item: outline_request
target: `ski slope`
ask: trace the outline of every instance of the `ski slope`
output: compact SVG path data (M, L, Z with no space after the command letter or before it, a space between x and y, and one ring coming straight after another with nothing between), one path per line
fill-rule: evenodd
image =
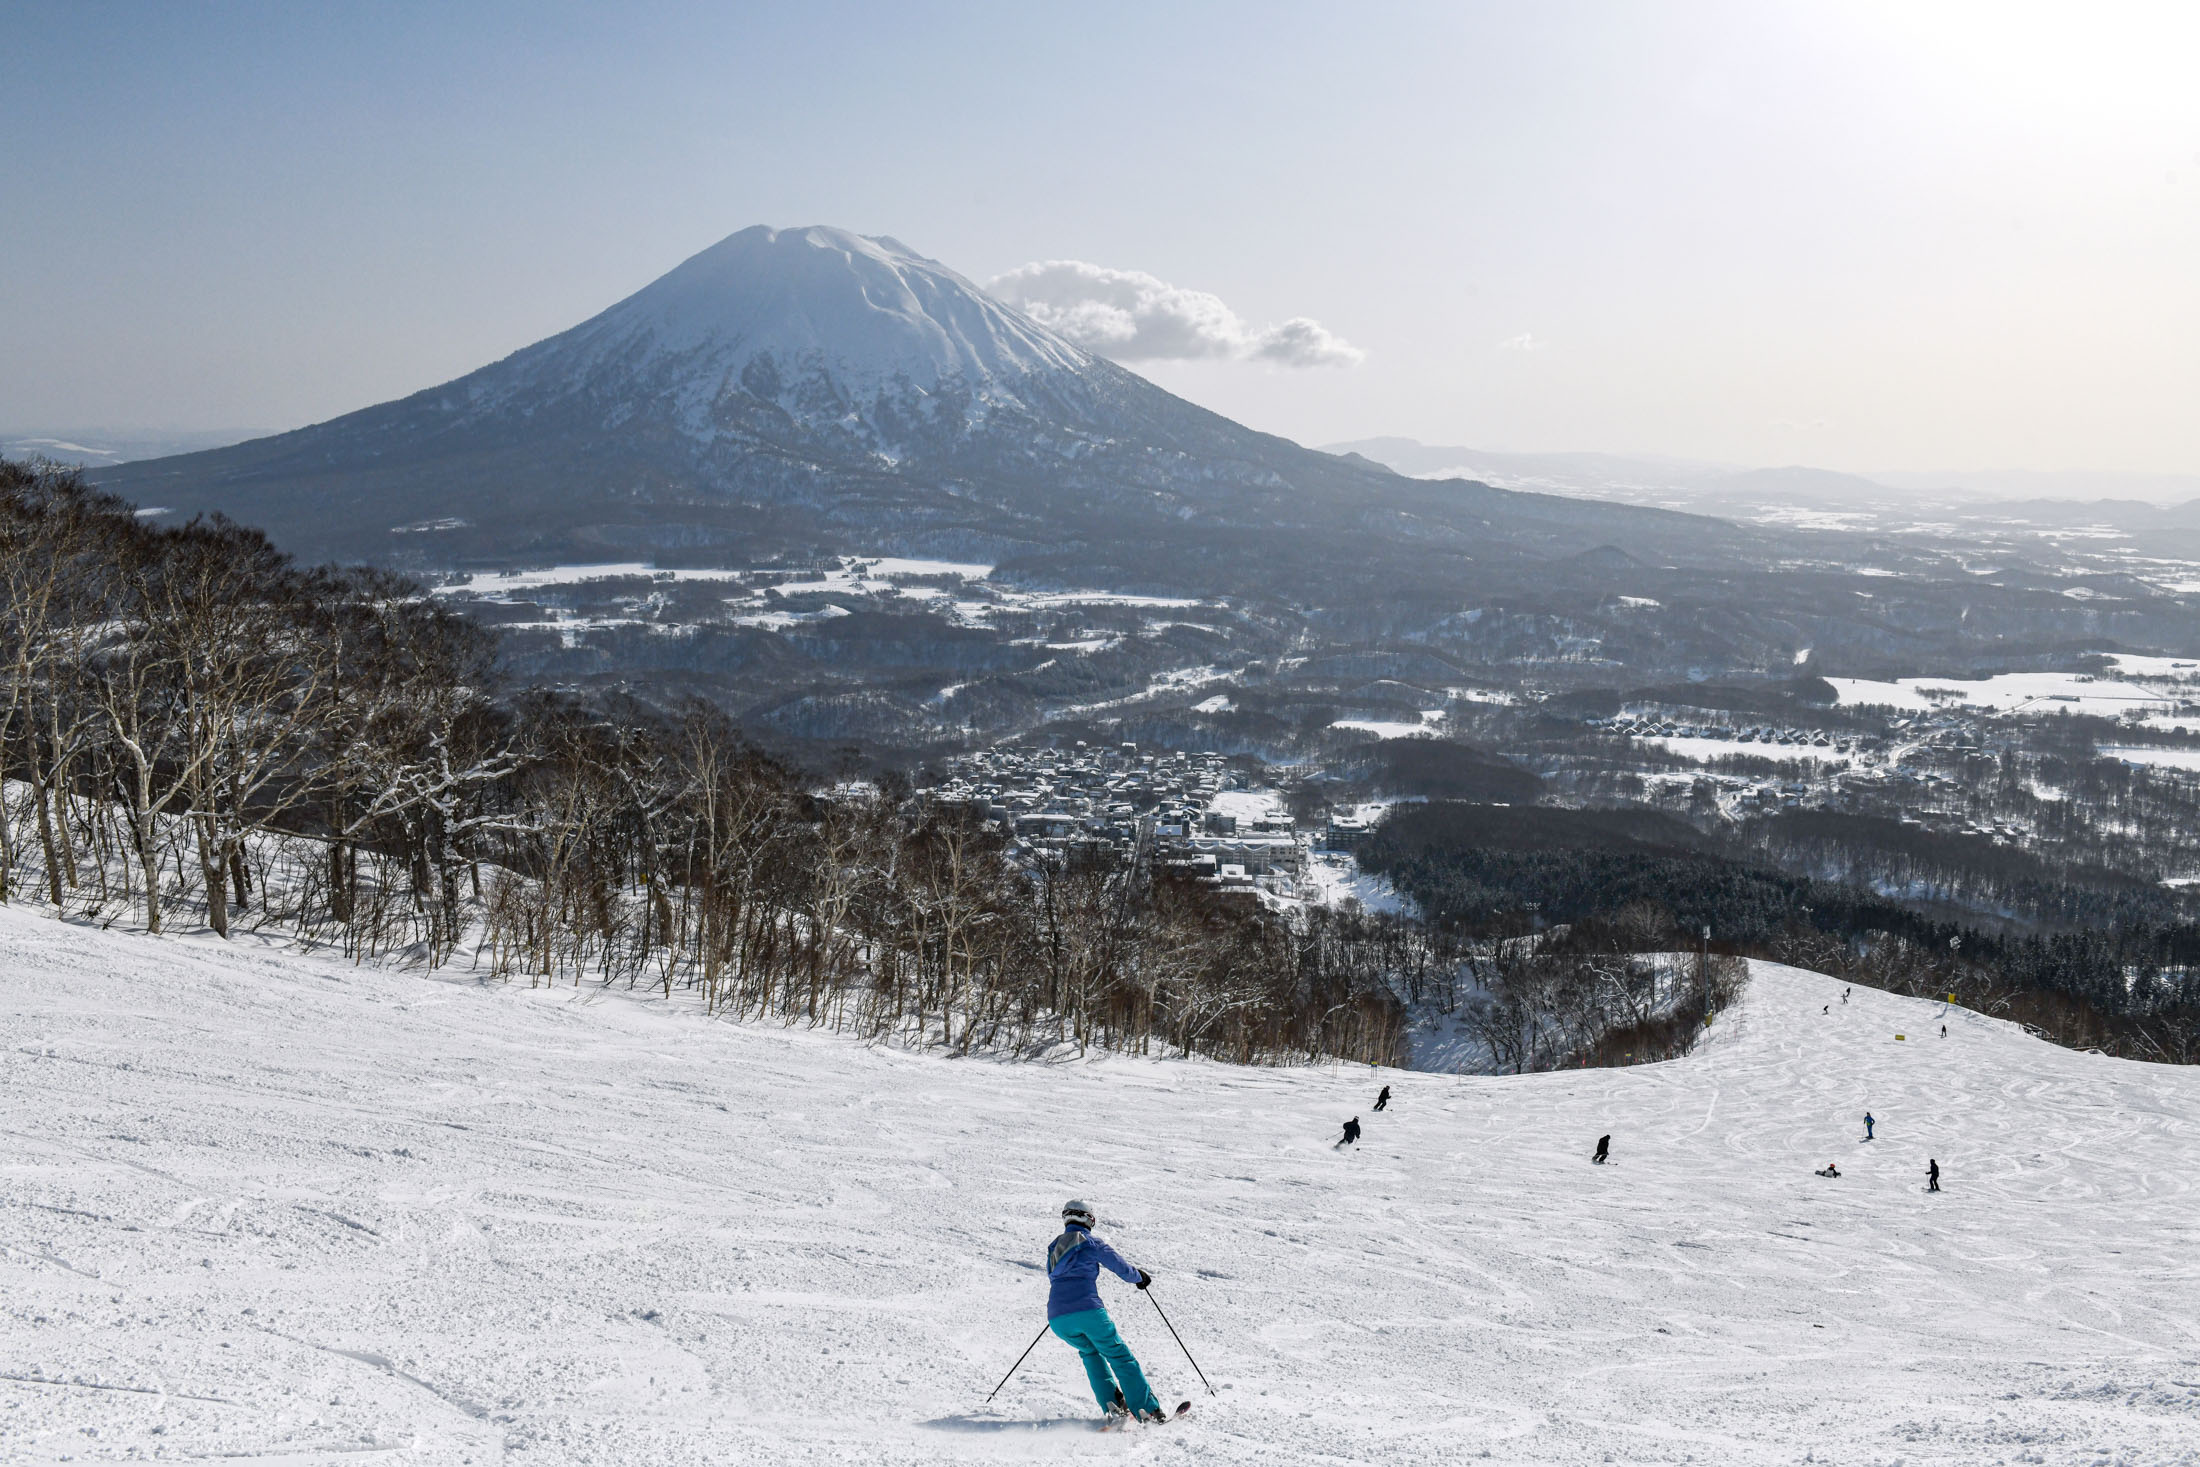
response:
M1640 1069L1481 1079L1120 1059L1023 1065L876 1049L829 1035L708 1020L677 1003L370 970L265 949L99 932L0 908L0 1459L16 1463L233 1457L263 1463L1386 1463L2174 1463L2200 1461L2200 1074L2057 1050L2001 1023L1903 1000L1768 965L1694 1058ZM1068 1195L1096 1203L1103 1234L1158 1276L1156 1292L1220 1392L1208 1399L1145 1299L1108 1278L1102 1290L1165 1397L1202 1402L1188 1422L1102 1436L1072 1352L1048 1338L990 1409L984 1397L1042 1322L1041 1254ZM1352 1113L1368 1126L1356 1153L1329 1144ZM1940 1159L1947 1191L1921 1191L1926 1156ZM1380 1116L1366 1102L1386 1079L1398 1097ZM1616 1165L1585 1161L1610 1131Z

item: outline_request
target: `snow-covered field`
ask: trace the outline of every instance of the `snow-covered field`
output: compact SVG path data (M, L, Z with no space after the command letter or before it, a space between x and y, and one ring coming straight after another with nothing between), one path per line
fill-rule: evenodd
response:
M1906 711L1927 711L1947 705L2006 712L2051 713L2063 711L2113 718L2129 712L2169 711L2178 700L2163 690L2129 682L2062 673L2009 673L1975 681L1956 678L1905 678L1893 682L1845 678L1826 678L1843 705L1882 705Z
M2153 746L2126 746L2104 745L2097 749L2099 756L2129 764L2168 768L2190 771L2200 770L2200 749L2184 749Z
M1780 762L1808 762L1845 766L1854 763L1854 756L1831 746L1816 746L1805 743L1765 743L1703 737L1636 735L1634 741L1693 761L1704 762L1736 756Z
M1390 739L1433 735L1446 714L1444 709L1425 710L1416 720L1394 720L1347 718L1333 721L1330 727L1371 734L1380 739Z
M0 1457L16 1462L236 1457L261 1463L907 1463L1062 1460L1210 1463L2171 1463L2200 1461L2200 1074L2056 1050L2002 1023L1935 1008L1768 966L1693 1058L1656 1067L1492 1079L1121 1059L1025 1065L870 1048L829 1035L707 1020L678 1003L348 968L311 957L96 931L0 909ZM1036 1263L1068 1195L1097 1203L1104 1233L1159 1276L1156 1292L1220 1391L1208 1399L1145 1299L1108 1280L1117 1319L1168 1395L1202 1401L1188 1422L1103 1437L1070 1350L1047 1339L992 1407L983 1398L1039 1327L1044 1288ZM1352 1113L1369 1127L1356 1152L1329 1145ZM1945 1168L1945 1193L1921 1190L1928 1155ZM1385 1080L1398 1099L1380 1116L1367 1103ZM1608 1131L1617 1165L1585 1160Z
M643 578L666 582L711 581L737 579L749 573L741 570L659 569L642 561L561 566L509 573L486 572L453 577L437 589L437 594L452 595L468 594L498 600L513 592L533 591L555 586L580 585L603 580Z

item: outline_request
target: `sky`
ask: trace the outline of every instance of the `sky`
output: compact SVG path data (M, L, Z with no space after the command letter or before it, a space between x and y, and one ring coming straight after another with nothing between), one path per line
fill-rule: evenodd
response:
M0 429L296 427L449 379L585 318L739 227L825 223L894 237L1090 336L1166 387L1255 426L1315 444L1382 434L1507 451L1597 451L1848 469L2200 470L2200 5L1890 0L1595 3L951 5L656 3L195 4L16 1L0 9L0 201Z

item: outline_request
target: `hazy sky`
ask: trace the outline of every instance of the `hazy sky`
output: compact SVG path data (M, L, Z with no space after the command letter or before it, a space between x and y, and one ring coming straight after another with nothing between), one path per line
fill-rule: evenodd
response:
M1013 276L1044 289L1210 304L1198 359L1134 362L1162 384L1255 425L1314 443L1385 433L1506 450L1590 449L1849 468L2072 467L2200 473L2200 3L1681 3L1030 5L623 3L136 4L15 0L0 9L0 428L296 426L445 380L582 319L740 226L828 223L895 236L982 282L1049 260L1076 268ZM1124 350L1174 350L1141 324Z

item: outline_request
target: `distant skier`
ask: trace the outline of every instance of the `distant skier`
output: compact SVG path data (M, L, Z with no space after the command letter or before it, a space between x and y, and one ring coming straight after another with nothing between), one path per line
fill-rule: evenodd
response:
M1928 1169L1928 1192L1940 1192L1939 1180L1940 1170L1937 1165L1937 1160L1929 1158Z
M1866 1129L1866 1141L1874 1140L1874 1133L1875 1119L1868 1111L1863 1118Z
M1822 1012L1827 1015L1830 1015L1830 1003L1823 1007Z
M1169 1418L1102 1303L1097 1288L1098 1272L1103 1266L1143 1291L1151 1281L1150 1274L1129 1264L1118 1252L1091 1233L1096 1216L1088 1205L1073 1199L1062 1209L1063 1231L1046 1250L1049 1282L1048 1319L1051 1331L1078 1350L1098 1404L1111 1417L1135 1414L1140 1420L1161 1421Z
M1845 1005L1849 1002L1851 992L1854 991L1850 988L1845 988L1843 993L1842 1000Z
M1940 1036L1945 1039L1947 1036L1947 1027L1944 1022L1940 1027Z
M1344 1123L1342 1136L1339 1142L1334 1144L1339 1147L1356 1143L1360 1136L1361 1130L1359 1119L1355 1117Z
M1595 1153L1592 1159L1595 1164L1603 1164L1607 1162L1611 1137L1607 1134L1600 1137L1597 1143Z
M1386 1084L1381 1090L1372 1108L1377 1112L1383 1111L1387 1106L1391 1097L1391 1088Z
M1836 1178L1841 1176L1835 1163L1830 1161L1826 1167L1816 1172L1819 1177Z

